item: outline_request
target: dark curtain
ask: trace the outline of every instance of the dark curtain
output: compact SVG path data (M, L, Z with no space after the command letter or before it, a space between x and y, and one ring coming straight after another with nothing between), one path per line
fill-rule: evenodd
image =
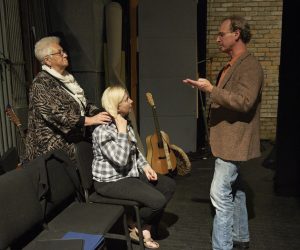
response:
M300 196L300 159L299 155L300 151L300 129L299 114L300 88L299 65L300 51L298 47L299 45L300 33L298 27L298 19L299 13L296 1L283 0L282 34L281 55L279 81L279 98L278 113L277 136L276 140L277 146L277 164L275 178L275 191L278 195L291 196Z

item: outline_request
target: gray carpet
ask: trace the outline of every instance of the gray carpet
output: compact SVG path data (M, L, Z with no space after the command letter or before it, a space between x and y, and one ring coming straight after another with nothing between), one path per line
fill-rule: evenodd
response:
M280 197L275 195L273 191L273 182L274 170L269 169L262 166L262 162L269 155L271 148L271 144L265 142L262 148L264 153L261 158L250 161L242 167L242 174L246 183L247 202L249 217L249 225L251 238L250 245L250 250L300 250L300 202L299 198L289 197ZM214 160L211 158L204 160L199 157L195 157L196 159L192 161L192 173L188 176L176 176L177 189L173 198L170 202L167 207L159 229L160 237L159 241L162 250L211 250L210 236L212 225L213 211L209 198L209 190L212 177ZM138 249L138 245L133 245L134 250ZM110 249L116 249L116 247Z

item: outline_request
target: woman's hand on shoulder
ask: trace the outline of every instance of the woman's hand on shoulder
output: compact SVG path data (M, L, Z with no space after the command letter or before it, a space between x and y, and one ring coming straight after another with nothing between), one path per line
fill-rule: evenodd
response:
M106 112L102 112L94 116L90 117L85 117L85 126L97 125L102 124L108 124L112 119L110 115Z
M152 168L150 165L146 165L143 169L143 170L146 175L148 180L151 181L156 181L157 179L157 174Z

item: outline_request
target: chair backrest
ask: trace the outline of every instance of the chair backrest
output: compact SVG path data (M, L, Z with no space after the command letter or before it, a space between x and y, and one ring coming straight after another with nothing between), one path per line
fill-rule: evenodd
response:
M77 165L77 167L79 171L81 180L81 184L85 191L89 191L92 189L93 185L92 167L93 157L93 150L92 143L84 141L78 142L80 143L75 144L75 154Z
M24 169L30 174L35 188L35 192L42 205L44 213L44 217L46 222L50 220L64 208L74 201L80 188L80 183L75 166L63 150L55 150L37 158L24 166Z
M5 249L17 242L19 238L23 236L27 232L35 228L42 228L43 216L42 208L37 197L29 175L22 169L19 170L13 170L5 174L0 176L0 245L0 249Z
M83 141L75 144L75 154L77 165L80 175L81 180L81 184L85 192L85 196L86 202L92 201L93 202L112 204L124 205L129 206L137 206L140 204L134 201L118 199L101 196L101 195L95 192L93 185L92 165L93 159L93 150L92 143L87 142Z
M3 172L7 172L16 169L17 166L19 162L19 158L17 150L15 147L12 147L5 152L0 159L0 168Z
M46 220L49 220L67 206L75 200L77 196L77 189L80 184L76 171L74 164L66 157L62 151L57 151L46 157L46 165L49 188L49 191L46 196L47 205L46 206Z

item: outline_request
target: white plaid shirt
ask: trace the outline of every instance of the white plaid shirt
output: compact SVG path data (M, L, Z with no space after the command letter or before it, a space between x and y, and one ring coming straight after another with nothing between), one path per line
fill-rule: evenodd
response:
M93 148L94 156L92 168L93 179L99 182L108 182L117 181L124 178L131 177L139 177L139 171L143 171L143 167L149 164L137 147L137 141L135 137L134 132L131 126L127 125L127 133L119 133L115 124L112 121L110 124L100 125L95 129L92 135L93 139Z

